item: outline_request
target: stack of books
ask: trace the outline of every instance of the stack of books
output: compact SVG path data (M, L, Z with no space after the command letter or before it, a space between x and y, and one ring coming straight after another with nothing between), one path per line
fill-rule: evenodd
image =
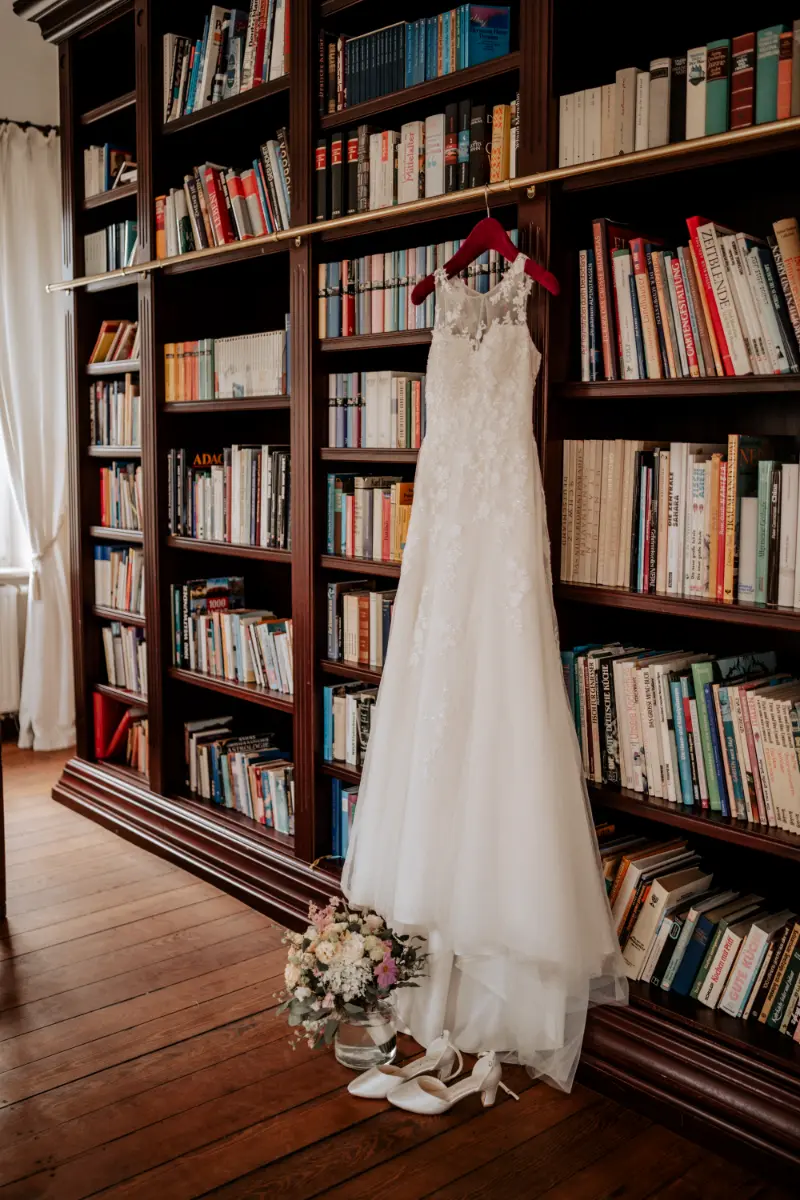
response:
M132 721L127 731L125 751L125 761L127 765L147 776L149 769L148 723L147 716L140 716Z
M135 614L144 614L144 554L142 548L130 546L114 546L95 544L94 552L95 605Z
M100 761L123 761L129 766L146 775L149 767L147 710L95 691L93 695L93 720L95 756ZM112 652L117 648L113 645Z
M329 762L341 762L358 770L363 765L368 743L372 717L378 689L357 682L335 684L323 687L323 758Z
M562 488L561 580L626 588L640 592L739 603L773 604L800 609L800 565L798 561L799 475L796 446L788 439L754 438L731 433L726 445L675 442L661 448L644 441L565 441Z
M96 446L141 447L141 399L139 393L138 378L126 372L124 381L95 382L90 385L90 444Z
M142 467L133 463L113 461L108 467L100 468L100 522L103 527L138 531L142 530L143 501L142 496Z
M672 58L663 57L652 60L647 71L632 67L617 70L615 82L560 96L559 166L568 166L783 119L800 114L800 19L792 24L777 24L731 38L717 39Z
M147 696L146 639L144 629L115 622L111 622L102 629L103 643L108 683L141 696Z
M350 832L352 828L358 796L358 787L346 786L340 780L334 779L331 782L332 808L331 806L332 857L344 859L347 854Z
M125 220L111 225L96 232L84 235L84 274L88 276L100 274L130 266L135 263L138 246L137 231L137 222L133 220Z
M274 735L270 733L234 734L232 716L191 721L184 723L184 738L187 773L186 784L190 794L231 810L235 810L259 824L287 835L294 834L294 778L291 757L277 747Z
M214 5L206 19L202 37L196 40L175 34L165 34L163 41L163 77L164 99L163 118L165 123L246 91L264 82L280 78L288 71L289 53L289 0L250 0L249 11Z
M347 662L381 671L385 660L397 589L378 590L373 582L366 579L329 582L327 588L327 655L330 660Z
M508 7L481 5L461 5L453 10L411 22L402 21L378 30L353 37L335 37L321 30L319 46L319 113L332 113L508 54L510 43L510 11Z
M246 240L289 228L291 207L291 178L287 129L281 127L274 138L260 146L260 155L246 170L238 171L209 163L194 167L184 176L182 186L155 198L156 258L174 257L205 248Z
M795 217L777 221L766 241L725 228L698 216L687 219L690 243L675 250L663 249L660 241L635 234L629 227L600 218L593 222L593 247L579 252L579 277L582 380L687 378L797 373L800 368L800 237Z
M188 581L185 585L171 585L171 610L173 618L173 639L172 656L174 665L233 682L254 683L261 687L288 695L293 695L292 620L277 619L271 611L264 609L246 609L244 599L244 579L240 576Z
M378 562L401 563L413 501L414 483L404 481L398 476L357 476L353 474L329 474L327 485L327 554L372 560Z
M128 182L134 182L136 178L136 164L132 162L133 155L129 152L115 148L107 143L101 146L90 145L83 150L84 168L84 197L87 199L111 190Z
M289 318L287 313L286 329L224 338L211 338L164 344L165 399L167 403L257 396L262 397L285 394L288 386L287 371L288 362Z
M218 450L189 451L185 449L170 449L168 460L169 532L180 536L275 549L291 549L290 455L288 446L234 446Z
M395 371L337 372L329 374L328 429L328 446L335 448L420 448L426 425L425 374Z
M102 322L95 345L89 359L90 364L130 360L137 360L139 353L139 330L137 321L121 320L107 320Z
M446 106L446 111L402 125L399 131L375 131L366 123L346 133L338 132L318 140L315 155L316 196L315 216L318 221L346 214L377 209L502 181L515 175L519 137L517 100L488 107L466 99Z

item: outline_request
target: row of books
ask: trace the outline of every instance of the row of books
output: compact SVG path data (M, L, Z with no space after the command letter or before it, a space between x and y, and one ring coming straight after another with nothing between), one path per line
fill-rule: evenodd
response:
M424 437L426 425L425 374L383 370L379 371L329 373L328 406L328 446L336 448L419 448Z
M363 765L370 733L372 717L378 691L377 687L355 682L334 684L323 687L323 756L326 762L345 762L348 766L359 768Z
M795 21L792 28L781 23L735 37L718 39L673 58L663 57L652 60L647 71L632 67L617 70L615 82L560 96L559 166L568 166L769 122L800 114L800 21Z
M448 262L461 246L461 240L456 239L440 243L368 255L361 258L318 264L318 325L320 338L349 336L433 328L435 313L435 292L431 292L421 305L413 305L411 295L416 284ZM501 279L507 263L496 251L490 250L479 256L462 275L466 285L485 294ZM509 238L518 245L518 230L509 230Z
M332 113L508 54L510 43L510 11L508 7L480 5L461 5L452 10L410 22L399 22L381 29L354 37L336 37L321 31L319 51L319 104L321 113Z
M132 162L133 156L130 152L113 147L107 143L99 146L91 145L83 149L84 175L84 198L88 199L94 196L111 190L126 183L136 181L136 164Z
M149 759L148 752L148 725L146 708L122 702L96 690L93 694L93 716L95 755L98 760L123 762L144 774L148 772Z
M163 118L165 123L237 95L267 81L281 78L288 70L289 48L289 5L287 0L250 0L249 10L214 5L205 21L202 38L196 39L168 33L163 38L163 77L164 101Z
M731 434L726 445L675 442L663 448L639 440L565 441L562 483L561 574L562 581L630 588L636 592L800 608L800 566L798 562L798 500L800 469L793 444L781 452L775 440ZM778 452L793 461L780 461Z
M224 338L210 338L174 343L166 343L164 347L165 399L166 403L259 396L285 395L288 387L288 358L287 353L289 318L287 313L286 329Z
M184 722L184 744L187 773L186 784L190 794L241 814L266 827L288 835L294 834L294 773L290 755L277 747L273 733L234 734L232 716L223 716Z
M353 823L358 796L358 787L345 785L340 780L331 779L331 852L333 857L342 859L346 858L349 842L349 838Z
M103 527L138 531L142 530L143 499L142 490L142 466L129 462L120 462L114 461L107 467L100 468L100 523Z
M141 447L141 400L138 379L127 372L123 381L95 381L90 386L90 444L97 446L126 447Z
M319 220L338 217L346 213L374 210L504 180L516 174L518 138L518 100L488 108L485 104L474 105L467 99L447 105L444 112L404 124L399 131L375 131L366 123L346 133L337 132L318 140L315 155L316 198L315 217Z
M287 129L277 130L277 137L266 142L260 148L260 159L254 159L251 166L240 172L208 163L195 167L185 175L181 186L155 198L156 258L174 257L204 248L242 241L290 227L291 183Z
M261 687L288 695L293 695L292 620L277 619L271 611L264 609L246 609L244 599L244 578L231 576L189 581L185 585L171 585L171 610L173 617L173 642L172 655L174 665L233 682L254 683Z
M401 563L413 503L414 483L404 481L398 476L358 476L351 474L329 474L327 478L327 554L392 563Z
M108 683L141 696L147 696L146 636L142 628L111 621L101 629Z
M89 358L89 364L139 359L139 330L138 321L122 320L104 320L101 325L95 345Z
M632 979L639 979L663 991L691 997L706 1007L755 1023L800 1041L800 922L794 912L758 895L715 883L714 874L683 839L660 842L614 832L600 840L600 850L627 975Z
M108 226L98 231L84 235L84 273L89 276L100 274L130 266L135 263L138 245L136 220L126 220Z
M127 730L125 748L125 764L145 775L149 773L148 717L141 715L132 720Z
M329 659L381 670L385 660L397 589L378 590L373 582L364 578L338 582L329 582L327 588L327 655Z
M795 217L777 221L766 242L697 216L686 219L690 237L688 246L665 251L658 240L635 235L629 227L598 218L593 223L593 248L579 253L581 379L646 379L758 375L797 373L800 368L800 236Z
M583 646L562 653L562 663L579 738L585 775L593 783L619 785L678 805L697 806L729 817L800 834L800 681L778 670L774 651L717 658L713 654L654 650L617 644L596 647Z
M95 603L99 606L135 614L144 614L144 553L141 548L132 546L115 546L95 544L93 548L94 564Z
M192 452L182 448L169 450L168 459L168 516L170 533L199 539L276 549L289 549L291 545L290 457L289 447L232 445L221 450Z

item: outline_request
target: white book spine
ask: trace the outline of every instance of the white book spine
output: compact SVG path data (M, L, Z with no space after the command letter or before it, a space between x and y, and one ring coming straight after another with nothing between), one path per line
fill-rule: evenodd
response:
M718 234L715 225L711 222L697 228L698 241L703 255L719 317L727 343L735 375L748 375L752 369L749 357L731 293L732 286L720 247Z
M445 189L444 182L444 158L445 114L435 114L425 119L425 198L443 194Z
M742 497L740 503L738 585L737 599L741 603L751 603L755 601L756 585L757 533L758 521L758 499L754 497Z
M648 134L648 147L652 148L666 145L669 140L669 121L671 78L671 58L660 58L653 60L650 64L649 127Z
M601 87L601 158L608 158L614 156L615 132L615 100L616 86L614 82Z
M636 350L632 304L629 281L632 273L630 253L619 253L614 255L612 260L619 318L622 350L622 370L624 379L639 379L638 359ZM588 368L588 336L587 338L587 370Z
M688 50L687 55L686 86L686 140L705 136L706 114L706 96L707 48L703 46Z
M797 530L798 496L800 480L800 465L792 463L784 463L782 467L781 480L781 489L778 605L792 608L793 602L795 573L797 557Z
M574 109L574 132L573 165L581 165L585 160L585 130L586 96L585 90L575 92L573 97Z
M574 165L574 94L561 95L559 102L559 167L565 167Z
M650 71L641 71L637 73L636 88L636 108L634 149L638 151L648 149L649 127L650 93Z
M698 996L700 1003L712 1009L716 1007L718 1003L732 966L738 954L742 938L733 933L731 929L727 929L723 935Z
M618 70L616 74L615 99L615 120L614 153L617 154L633 152L635 144L636 93L637 69L634 67Z
M666 591L668 595L681 595L683 584L682 572L683 558L683 518L685 463L686 447L684 443L672 443L670 450L668 549L667 558L667 578Z
M602 91L600 87L586 89L584 96L584 161L588 162L600 159L602 155Z
M570 473L571 459L571 441L565 440L562 450L562 492L561 527L560 579L565 582L570 582L570 573L569 514Z
M718 1006L721 1010L734 1017L739 1017L746 1002L755 976L760 968L767 947L768 935L757 925L753 925L745 938L737 959L730 972Z

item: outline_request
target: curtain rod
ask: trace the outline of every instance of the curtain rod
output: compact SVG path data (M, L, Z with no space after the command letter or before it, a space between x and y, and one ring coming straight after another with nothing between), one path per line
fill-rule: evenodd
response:
M24 131L30 128L36 129L45 134L52 132L60 133L59 125L49 124L40 124L29 121L22 121L10 118L0 118L0 125L10 124L14 124Z

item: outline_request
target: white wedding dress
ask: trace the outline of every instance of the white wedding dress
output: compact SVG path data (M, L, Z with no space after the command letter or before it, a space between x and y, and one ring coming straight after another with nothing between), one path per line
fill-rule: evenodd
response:
M343 877L343 890L352 903L372 906L400 932L421 932L428 940L428 973L419 988L398 991L399 1017L424 1047L446 1029L464 1052L495 1051L564 1089L572 1087L589 1003L625 1002L627 985L602 878L574 727L563 682L553 601L544 497L531 423L532 393L541 358L531 341L525 317L531 281L521 253L496 287L482 295L436 272L436 317L427 377L428 427L418 463L413 507L390 638Z

